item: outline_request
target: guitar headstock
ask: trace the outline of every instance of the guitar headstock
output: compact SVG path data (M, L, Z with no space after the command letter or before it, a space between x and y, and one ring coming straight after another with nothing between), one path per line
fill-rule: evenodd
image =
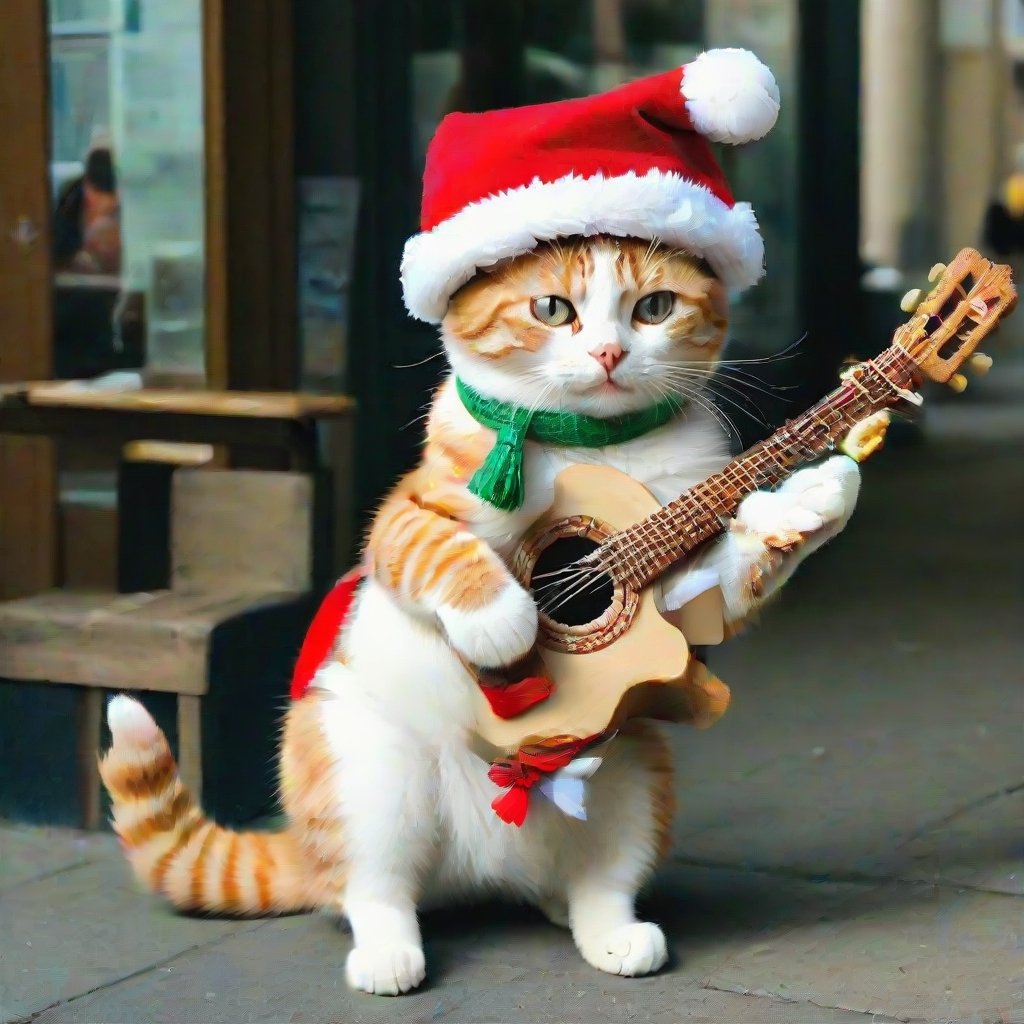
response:
M918 302L919 291L908 293L904 300L904 310L914 310L914 317L896 331L894 343L905 350L917 365L923 375L937 382L950 384L958 391L966 387L966 378L957 371L973 356L975 369L982 373L992 361L975 352L979 345L1015 307L1017 298L1010 267L992 263L975 250L965 248L947 265L936 264L928 278L935 283L931 291Z

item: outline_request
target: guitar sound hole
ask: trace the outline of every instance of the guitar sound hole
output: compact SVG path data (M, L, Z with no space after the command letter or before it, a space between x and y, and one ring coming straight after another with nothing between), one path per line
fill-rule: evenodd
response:
M611 606L614 596L614 583L607 574L590 571L578 572L572 569L572 565L597 549L599 543L584 537L557 538L539 554L532 575L532 587L539 610L554 622L567 627L585 625L599 619Z

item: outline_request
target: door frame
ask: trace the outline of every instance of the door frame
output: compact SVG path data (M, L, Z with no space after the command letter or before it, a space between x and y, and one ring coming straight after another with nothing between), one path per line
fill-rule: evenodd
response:
M0 122L4 127L5 158L0 164L0 383L46 379L51 376L53 341L51 230L50 140L48 23L45 3L40 0L6 0L0 42ZM54 584L57 564L56 487L55 458L52 443L45 439L0 436L0 598L22 597Z

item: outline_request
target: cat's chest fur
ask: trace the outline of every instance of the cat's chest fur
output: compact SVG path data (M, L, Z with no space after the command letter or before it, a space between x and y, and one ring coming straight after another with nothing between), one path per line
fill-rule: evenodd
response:
M556 477L571 465L588 464L607 466L623 473L647 487L660 502L665 503L722 468L729 456L727 438L710 415L701 409L691 408L667 425L632 441L596 449L554 446L528 441L524 453L525 500L521 508L511 513L483 506L469 519L468 527L505 556L527 530L552 504ZM453 390L446 390L439 398L439 419L446 429L464 432L480 429L462 406Z

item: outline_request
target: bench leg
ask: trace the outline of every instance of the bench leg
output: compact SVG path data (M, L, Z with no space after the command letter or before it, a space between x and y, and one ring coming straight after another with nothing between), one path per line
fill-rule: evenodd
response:
M178 744L179 752L178 761L180 777L197 801L201 801L202 781L201 711L201 700L200 696L178 695L177 702Z
M77 711L77 747L79 798L82 828L89 830L98 830L101 824L101 781L98 765L100 749L104 694L102 690L89 687L80 689Z

